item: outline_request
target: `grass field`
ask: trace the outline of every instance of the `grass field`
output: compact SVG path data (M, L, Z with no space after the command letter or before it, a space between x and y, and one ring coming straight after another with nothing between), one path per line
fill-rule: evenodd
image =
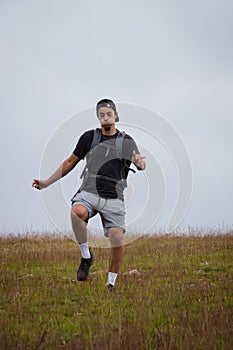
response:
M127 245L125 249L125 256L114 294L108 294L106 287L110 249L92 248L96 261L92 267L90 279L85 282L76 282L76 270L79 264L80 254L76 243L68 239L51 236L32 235L23 237L0 237L1 249L0 349L98 349L102 350L115 349L196 349L233 349L233 235L181 236L165 235L141 238Z

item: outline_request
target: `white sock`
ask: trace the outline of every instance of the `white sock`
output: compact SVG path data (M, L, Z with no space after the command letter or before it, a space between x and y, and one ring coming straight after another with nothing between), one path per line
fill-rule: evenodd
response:
M87 241L86 243L79 244L80 249L82 257L85 258L89 258L91 257Z
M116 281L116 279L118 275L118 274L111 272L109 272L108 275L108 284L110 284L114 286Z

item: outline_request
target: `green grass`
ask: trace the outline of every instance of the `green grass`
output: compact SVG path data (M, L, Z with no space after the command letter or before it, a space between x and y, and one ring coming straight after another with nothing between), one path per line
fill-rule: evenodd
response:
M195 236L158 236L142 238L127 245L121 271L116 284L116 294L108 294L105 284L107 279L110 249L92 248L97 260L91 270L91 275L88 281L80 283L75 280L80 254L76 243L64 238L37 235L21 237L1 237L0 306L0 349L128 349L233 349L233 235L209 235L201 237ZM138 273L129 274L133 270Z

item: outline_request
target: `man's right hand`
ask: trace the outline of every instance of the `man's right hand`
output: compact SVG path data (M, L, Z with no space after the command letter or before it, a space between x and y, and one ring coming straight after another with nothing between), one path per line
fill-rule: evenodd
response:
M42 180L34 179L32 184L32 188L33 187L39 190L40 190L44 188L48 187L48 185L46 181L44 180Z
M76 166L80 159L81 158L77 157L73 152L70 157L65 160L58 168L48 179L44 180L34 179L32 185L32 187L37 188L35 189L41 190L51 185L66 175Z

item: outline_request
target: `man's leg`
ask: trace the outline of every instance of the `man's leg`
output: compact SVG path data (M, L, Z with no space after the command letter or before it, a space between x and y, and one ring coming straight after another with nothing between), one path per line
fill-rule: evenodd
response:
M116 279L119 272L123 257L124 253L124 245L123 247L124 241L124 236L123 229L115 227L108 229L109 238L111 246L111 251L110 264L108 278L108 283L110 286L114 286L115 284Z
M72 227L76 238L79 244L82 256L81 262L79 268L77 272L77 279L80 281L84 281L88 279L90 272L90 268L92 264L93 264L95 259L91 252L90 252L87 241L87 230L85 221L88 217L88 211L84 206L80 205L72 206L71 215Z
M87 220L88 216L88 210L82 205L76 205L72 207L71 212L71 219L73 231L77 240L79 244L82 244L87 242L87 230L85 220Z

